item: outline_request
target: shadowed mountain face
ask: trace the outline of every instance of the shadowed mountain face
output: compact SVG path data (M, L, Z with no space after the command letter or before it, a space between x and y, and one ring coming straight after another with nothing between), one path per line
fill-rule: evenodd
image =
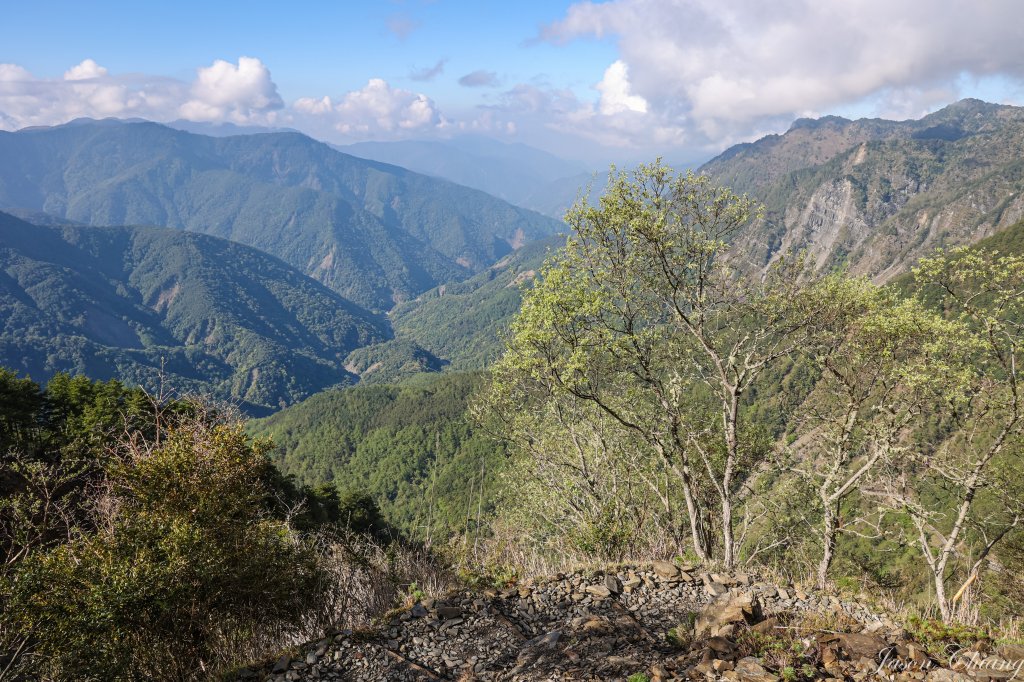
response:
M355 380L344 368L344 357L355 348L389 338L385 322L281 261L257 250L214 237L161 228L48 227L32 225L0 212L0 364L44 381L57 371L80 372L99 379L115 378L153 388L162 380L177 390L199 390L239 402L250 411L263 412L289 404L324 388Z
M755 196L766 204L766 217L738 239L737 253L754 267L762 267L780 252L788 249L805 250L819 269L844 268L885 281L904 271L920 257L939 247L972 243L1018 221L1024 213L1024 109L965 99L917 121L850 120L834 117L797 121L787 133L732 148L701 168L721 183Z
M297 133L280 133L212 138L145 122L81 121L63 126L0 134L0 208L35 211L90 225L141 224L167 226L215 235L259 248L282 259L358 303L381 311L443 282L467 278L527 242L557 232L561 223L474 190L384 164L355 158Z

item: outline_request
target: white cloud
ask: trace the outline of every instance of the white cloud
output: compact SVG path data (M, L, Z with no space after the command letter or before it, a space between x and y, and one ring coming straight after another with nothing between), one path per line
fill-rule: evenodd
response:
M826 113L867 101L878 101L878 114L899 108L918 116L920 107L948 101L965 73L978 77L1000 75L1024 79L1024 29L1018 0L981 0L969 4L953 0L846 0L837 3L814 0L739 0L725 4L716 0L610 0L606 2L578 2L570 7L563 19L542 29L541 38L561 44L582 37L612 38L618 43L623 73L606 72L601 84L600 113L618 115L643 101L649 114L664 125L681 127L711 142L751 135L755 131L780 126L801 115Z
M336 102L329 97L298 99L292 107L296 113L305 117L305 122L316 128L326 124L347 137L365 138L377 135L392 137L444 127L446 122L434 102L425 95L390 86L384 79L373 78L361 89L346 93Z
M107 69L101 66L91 59L86 59L81 62L64 73L64 79L69 81L76 80L83 80L99 78L108 75Z
M229 121L242 124L274 122L273 112L283 108L284 104L271 77L270 70L258 59L244 56L239 58L238 65L222 60L217 60L210 66L197 69L197 77L191 88L191 98L180 107L180 117L194 121Z
M31 73L19 65L7 63L0 63L0 82L10 82L29 81L33 80Z
M258 59L243 57L236 64L219 60L210 66L198 69L196 79L191 85L175 79L134 74L114 75L92 59L86 59L65 71L62 78L39 78L17 64L0 64L0 129L13 129L36 125L56 125L81 117L137 117L160 121L182 118L203 121L230 121L238 123L272 124L283 104L268 70Z
M168 110L168 104L180 102L186 89L183 83L171 79L110 76L106 69L89 58L65 71L61 79L39 79L18 64L0 64L0 128L9 130L34 125L54 125L80 117L104 118L109 116L161 118Z
M642 97L631 94L631 88L628 77L628 68L623 61L618 60L606 69L603 79L595 87L601 94L599 105L600 112L605 115L611 115L627 111L647 113L647 101Z

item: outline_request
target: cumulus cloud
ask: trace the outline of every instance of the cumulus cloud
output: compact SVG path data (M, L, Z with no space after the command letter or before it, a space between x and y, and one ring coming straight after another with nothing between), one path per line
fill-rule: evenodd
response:
M0 128L10 130L28 126L60 124L79 117L141 117L165 120L184 99L188 86L174 79L138 76L111 76L106 69L89 58L68 69L60 79L38 78L18 64L0 64Z
M39 78L17 64L0 64L0 128L11 130L27 126L60 124L79 117L137 117L160 121L182 118L199 121L229 121L246 124L271 124L284 105L266 67L258 59L243 57L235 64L219 60L209 66L198 69L195 81L191 84L170 78L133 74L115 75L92 59L86 59L65 71L62 78Z
M603 79L595 87L601 94L599 105L600 112L605 115L611 115L627 111L647 113L647 101L642 97L631 94L631 88L628 78L628 68L624 62L618 60L606 69Z
M601 87L600 113L639 112L641 100L650 115L666 124L684 125L687 130L711 140L742 136L799 116L824 112L870 100L907 107L934 101L940 92L955 93L962 75L1024 77L1024 29L1018 0L985 0L968 4L953 0L847 0L840 2L793 0L771 3L753 0L722 3L717 0L613 0L572 4L562 19L541 29L541 39L562 44L581 37L613 38L618 44L622 65L606 72Z
M292 105L295 112L306 117L306 122L314 126L326 124L347 137L364 138L383 133L392 136L424 131L445 126L446 122L433 101L425 95L393 87L383 79L375 78L369 80L364 88L344 94L337 102L327 96L320 98L301 98Z
M101 66L91 59L86 59L64 73L64 80L83 80L99 78L108 75L107 69Z
M465 87L493 87L499 85L499 78L495 72L483 70L476 70L459 78L458 83Z
M579 137L606 147L661 151L660 147L681 145L687 142L686 131L681 127L668 124L649 114L644 100L630 93L627 70L614 63L606 70L604 78L592 87L601 95L594 101L579 98L572 90L531 83L521 83L500 94L495 103L482 108L493 119L514 121L516 130L535 132L541 129L559 136L559 143L577 139L577 155Z
M448 59L440 59L434 66L413 70L410 74L410 78L415 81L431 81L438 76L443 73L444 67Z
M211 66L199 68L190 92L191 98L180 107L179 111L182 118L194 121L229 121L242 124L273 122L272 113L283 108L284 104L271 77L270 71L259 59L242 56L237 64L217 59Z

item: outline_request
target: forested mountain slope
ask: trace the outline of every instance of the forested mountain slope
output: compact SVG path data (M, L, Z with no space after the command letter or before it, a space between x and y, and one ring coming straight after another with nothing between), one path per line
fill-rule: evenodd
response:
M782 251L806 249L819 268L848 268L852 273L869 275L884 281L904 271L918 258L941 246L969 244L1018 221L1024 214L1024 109L965 99L917 121L849 120L833 117L797 121L787 133L732 148L701 168L717 181L761 199L766 205L766 216L737 241L736 253L754 267L761 267Z
M503 334L512 316L519 310L522 288L531 284L549 253L564 245L564 237L557 236L533 243L506 257L488 269L463 282L439 286L393 309L389 315L398 341L411 341L450 363L452 369L482 369L496 359L503 349Z
M39 211L91 225L143 224L173 227L211 234L259 248L282 259L361 305L383 310L439 284L469 277L525 243L558 232L561 223L474 190L385 164L358 159L297 133L273 133L213 138L189 133L153 123L81 120L62 126L0 133L0 208Z
M44 381L60 370L156 388L162 374L167 386L180 391L199 390L236 401L255 412L278 408L324 388L356 379L342 367L344 358L352 349L388 338L387 323L286 264L255 249L209 236L162 228L43 227L0 213L0 364Z
M484 378L475 372L424 375L400 386L386 385L359 386L320 393L264 419L250 421L249 430L254 435L271 436L278 449L273 460L282 471L312 485L328 483L369 493L377 500L386 519L415 537L444 538L465 528L469 506L475 514L478 505L488 505L497 491L491 484L504 459L502 446L472 425L467 417L470 401Z

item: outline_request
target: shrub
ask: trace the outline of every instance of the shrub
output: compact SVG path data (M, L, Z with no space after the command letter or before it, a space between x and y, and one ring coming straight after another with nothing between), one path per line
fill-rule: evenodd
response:
M123 445L100 490L92 497L92 530L76 529L70 540L49 551L30 555L3 583L8 621L20 632L31 633L44 675L60 679L203 679L229 663L224 653L235 643L277 632L298 620L315 599L320 576L315 555L301 543L289 527L266 512L266 445L249 442L239 426L199 418L178 424L159 445L129 441Z

